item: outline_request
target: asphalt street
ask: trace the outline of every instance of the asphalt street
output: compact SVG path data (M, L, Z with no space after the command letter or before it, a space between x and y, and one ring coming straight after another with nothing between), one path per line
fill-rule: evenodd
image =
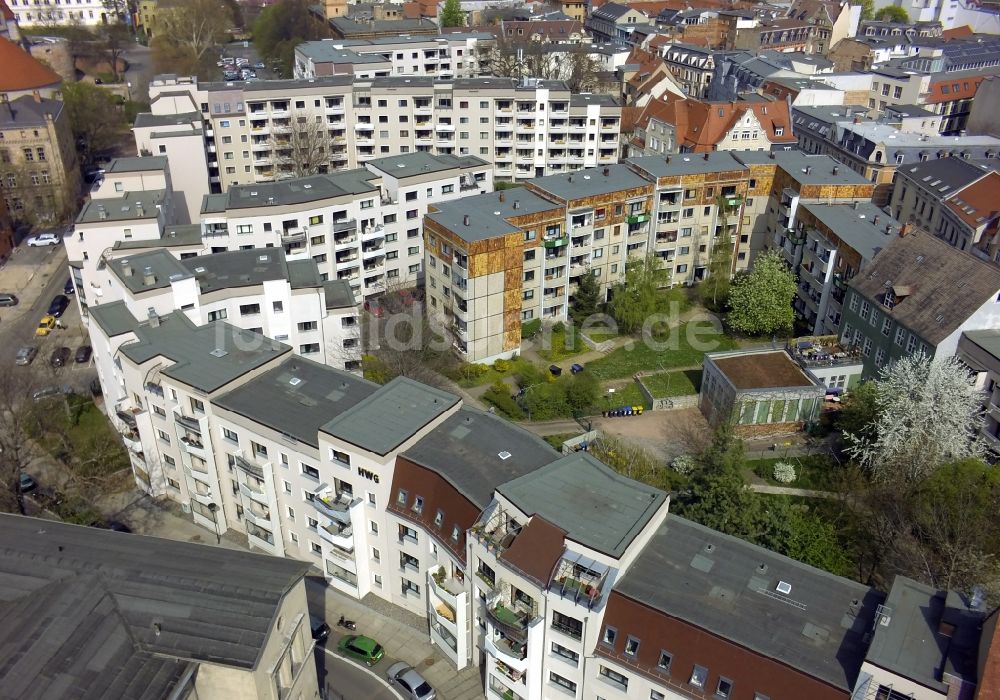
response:
M326 688L326 700L400 700L400 696L383 680L384 669L390 665L383 661L372 670L366 669L342 658L333 650L336 643L332 634L328 644L335 645L328 649L320 646L316 647L317 672L320 688Z

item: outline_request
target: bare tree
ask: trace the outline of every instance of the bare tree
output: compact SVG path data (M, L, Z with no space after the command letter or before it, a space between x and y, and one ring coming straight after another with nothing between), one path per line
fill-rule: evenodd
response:
M301 116L292 124L290 132L273 134L270 141L274 154L274 161L278 173L287 177L302 177L328 172L329 166L330 140L321 116L317 116L312 122L308 117Z
M160 71L189 74L203 68L214 68L214 63L207 60L210 51L222 43L233 24L231 10L227 5L216 0L179 0L157 16L160 26L153 40L154 59Z
M0 370L0 478L2 482L0 496L0 509L8 512L15 511L25 514L24 498L20 486L20 477L37 453L32 438L37 432L37 417L32 396L37 384L33 373L20 367L7 367Z
M604 82L598 63L589 55L587 46L545 43L528 39L515 39L505 36L499 36L487 54L489 69L494 76L520 79L526 77L566 81L572 92L592 92L598 90Z

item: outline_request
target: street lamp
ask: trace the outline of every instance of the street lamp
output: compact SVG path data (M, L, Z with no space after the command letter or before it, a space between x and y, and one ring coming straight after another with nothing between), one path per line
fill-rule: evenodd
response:
M218 503L210 502L207 507L211 512L213 516L213 520L215 529L215 533L217 538L217 544L221 544L221 538L219 530L217 513L219 509Z

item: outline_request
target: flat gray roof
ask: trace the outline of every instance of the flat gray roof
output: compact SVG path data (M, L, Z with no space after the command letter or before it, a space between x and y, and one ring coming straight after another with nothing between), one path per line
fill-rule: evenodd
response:
M498 491L528 516L539 515L566 532L568 538L585 546L618 559L668 498L666 493L623 476L584 451L564 456L549 464L497 487Z
M527 215L560 208L562 206L543 198L524 188L515 188L509 190L478 195L448 202L442 202L434 205L439 211L427 213L427 217L469 242L484 240L515 232L519 229L507 221L507 217ZM469 216L469 225L465 224L465 216ZM504 201L500 201L501 195Z
M310 566L306 562L224 548L143 536L2 513L0 517L0 617L0 683L5 697L56 699L72 697L84 700L112 698L147 700L169 697L191 665L202 662L244 670L256 668L284 596L301 581Z
M943 198L947 195L974 182L996 168L994 164L980 161L974 162L954 156L941 159L935 159L901 166L896 169L903 177L910 179L919 186L934 192L936 196Z
M810 212L842 240L861 255L864 261L870 261L898 235L901 224L870 202L859 202L855 204L822 204L811 202L802 202L801 206ZM886 232L887 225L891 227L890 232Z
M271 206L294 205L360 193L377 191L378 188L369 182L377 176L364 169L357 169L349 171L247 185L231 186L226 194L226 209L231 210ZM204 208L210 204L218 207L218 201L210 195L203 200L202 213L210 213Z
M375 454L384 455L396 448L437 417L451 408L460 400L457 396L404 377L397 377L357 404L351 411L337 416L321 427L322 431Z
M528 180L531 184L557 197L566 201L642 187L652 187L653 183L623 164L616 164L608 166L587 168L568 174L551 175Z
M156 206L163 203L166 198L166 190L147 190L134 192L125 192L121 198L89 200L84 205L76 219L76 223L94 223L149 219L157 218L159 211Z
M168 159L163 156L148 156L146 157L119 157L111 161L107 168L107 173L145 172L143 171L157 170L162 171L167 169L168 165Z
M357 303L353 290L347 280L338 279L336 280L329 280L323 283L326 309L331 309L355 306Z
M146 319L134 330L140 342L122 346L119 351L137 365L162 356L173 362L161 370L162 374L206 393L216 391L244 374L292 351L290 347L254 332L241 329L223 322L215 322L196 327L181 311L159 317L159 326L153 327Z
M215 193L203 195L203 199L201 209L201 213L225 213L229 198L228 193Z
M874 634L866 659L870 663L916 682L940 693L948 693L948 686L942 682L942 673L953 674L972 682L976 681L976 664L979 630L983 617L981 612L970 610L960 595L953 591L940 591L903 576L896 576L891 587L882 624L875 625ZM945 623L955 626L951 633L945 637L941 628Z
M963 331L963 335L976 345L980 347L994 357L995 359L1000 360L1000 329L991 329L989 330Z
M766 549L670 514L614 589L618 593L845 690L851 690L866 652L865 635L871 630L877 605L883 601L883 595L871 588L806 565ZM776 591L779 581L790 585L788 594Z
M663 156L645 156L628 158L625 163L631 163L654 177L668 177L710 173L722 171L733 171L746 170L747 166L735 158L733 151L718 151L704 154L672 155L668 158Z
M733 156L745 164L765 164L770 161L775 162L802 184L860 185L871 183L865 177L827 155L817 154L808 154L798 149L774 151L732 151Z
M294 280L292 273L292 264L287 262L283 248L258 248L253 249L222 252L188 258L180 262L186 272L196 278L201 292L205 294L224 289L259 285L266 281L289 279L293 288L304 286L320 286L319 275L314 260L304 260L305 267L311 269L313 274L297 275L304 279ZM314 284L302 284L303 280Z
M463 406L401 456L440 474L477 506L482 509L490 503L495 489L505 483L529 473L559 458L560 454L540 438L518 426L494 415ZM500 453L509 453L509 457L501 458Z
M191 277L191 272L173 255L162 248L150 251L110 260L108 266L121 283L134 294L152 290L168 288L173 281Z
M220 91L232 91L236 89L242 89L248 101L255 99L267 99L267 96L255 97L245 93L274 91L283 95L288 92L311 87L328 87L349 86L353 84L354 75L344 74L342 75L325 76L313 78L258 80L250 82L235 81L229 82L215 82L199 83L199 87L209 92Z
M342 48L334 45L334 40L305 41L295 47L296 51L309 58L315 63L380 63L388 61L381 56L376 56L369 54L362 54L346 48Z
M369 160L367 164L395 178L403 178L418 175L425 173L490 165L486 162L474 156L456 156L448 154L436 155L425 152L414 152Z
M140 240L116 241L113 246L113 250L141 250L162 247L168 248L172 247L198 245L202 244L202 233L200 224L184 224L165 227L159 238L150 240Z
M90 306L88 310L90 318L95 321L109 338L135 331L138 326L138 322L122 300L110 303L102 304L95 306Z
M159 127L177 125L188 125L195 124L200 125L202 122L202 115L198 111L178 114L163 114L141 113L137 114L134 125L136 128L149 127Z
M318 432L326 422L351 410L378 390L378 385L352 374L298 356L290 357L274 368L239 387L213 399L213 404L292 437L306 444L318 449Z
M595 93L585 94L574 93L570 97L570 103L571 107L580 107L592 104L604 106L619 106L620 102L612 95Z

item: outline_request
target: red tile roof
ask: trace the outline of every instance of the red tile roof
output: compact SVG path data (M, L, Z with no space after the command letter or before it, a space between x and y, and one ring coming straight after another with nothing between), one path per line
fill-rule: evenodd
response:
M1000 212L1000 205L997 195L1000 190L1000 174L994 171L951 195L945 205L956 215L973 230L983 225Z
M974 33L972 29L969 25L962 26L942 31L942 38L947 39L965 38L973 35Z
M0 66L4 66L0 73L0 92L16 92L42 88L52 86L60 83L62 79L51 69L31 56L15 44L0 36Z
M543 586L547 585L563 552L566 532L538 515L534 515L527 523L513 542L498 558L517 569L525 575Z
M0 13L6 21L10 22L14 22L16 19L16 17L4 0L0 0Z

